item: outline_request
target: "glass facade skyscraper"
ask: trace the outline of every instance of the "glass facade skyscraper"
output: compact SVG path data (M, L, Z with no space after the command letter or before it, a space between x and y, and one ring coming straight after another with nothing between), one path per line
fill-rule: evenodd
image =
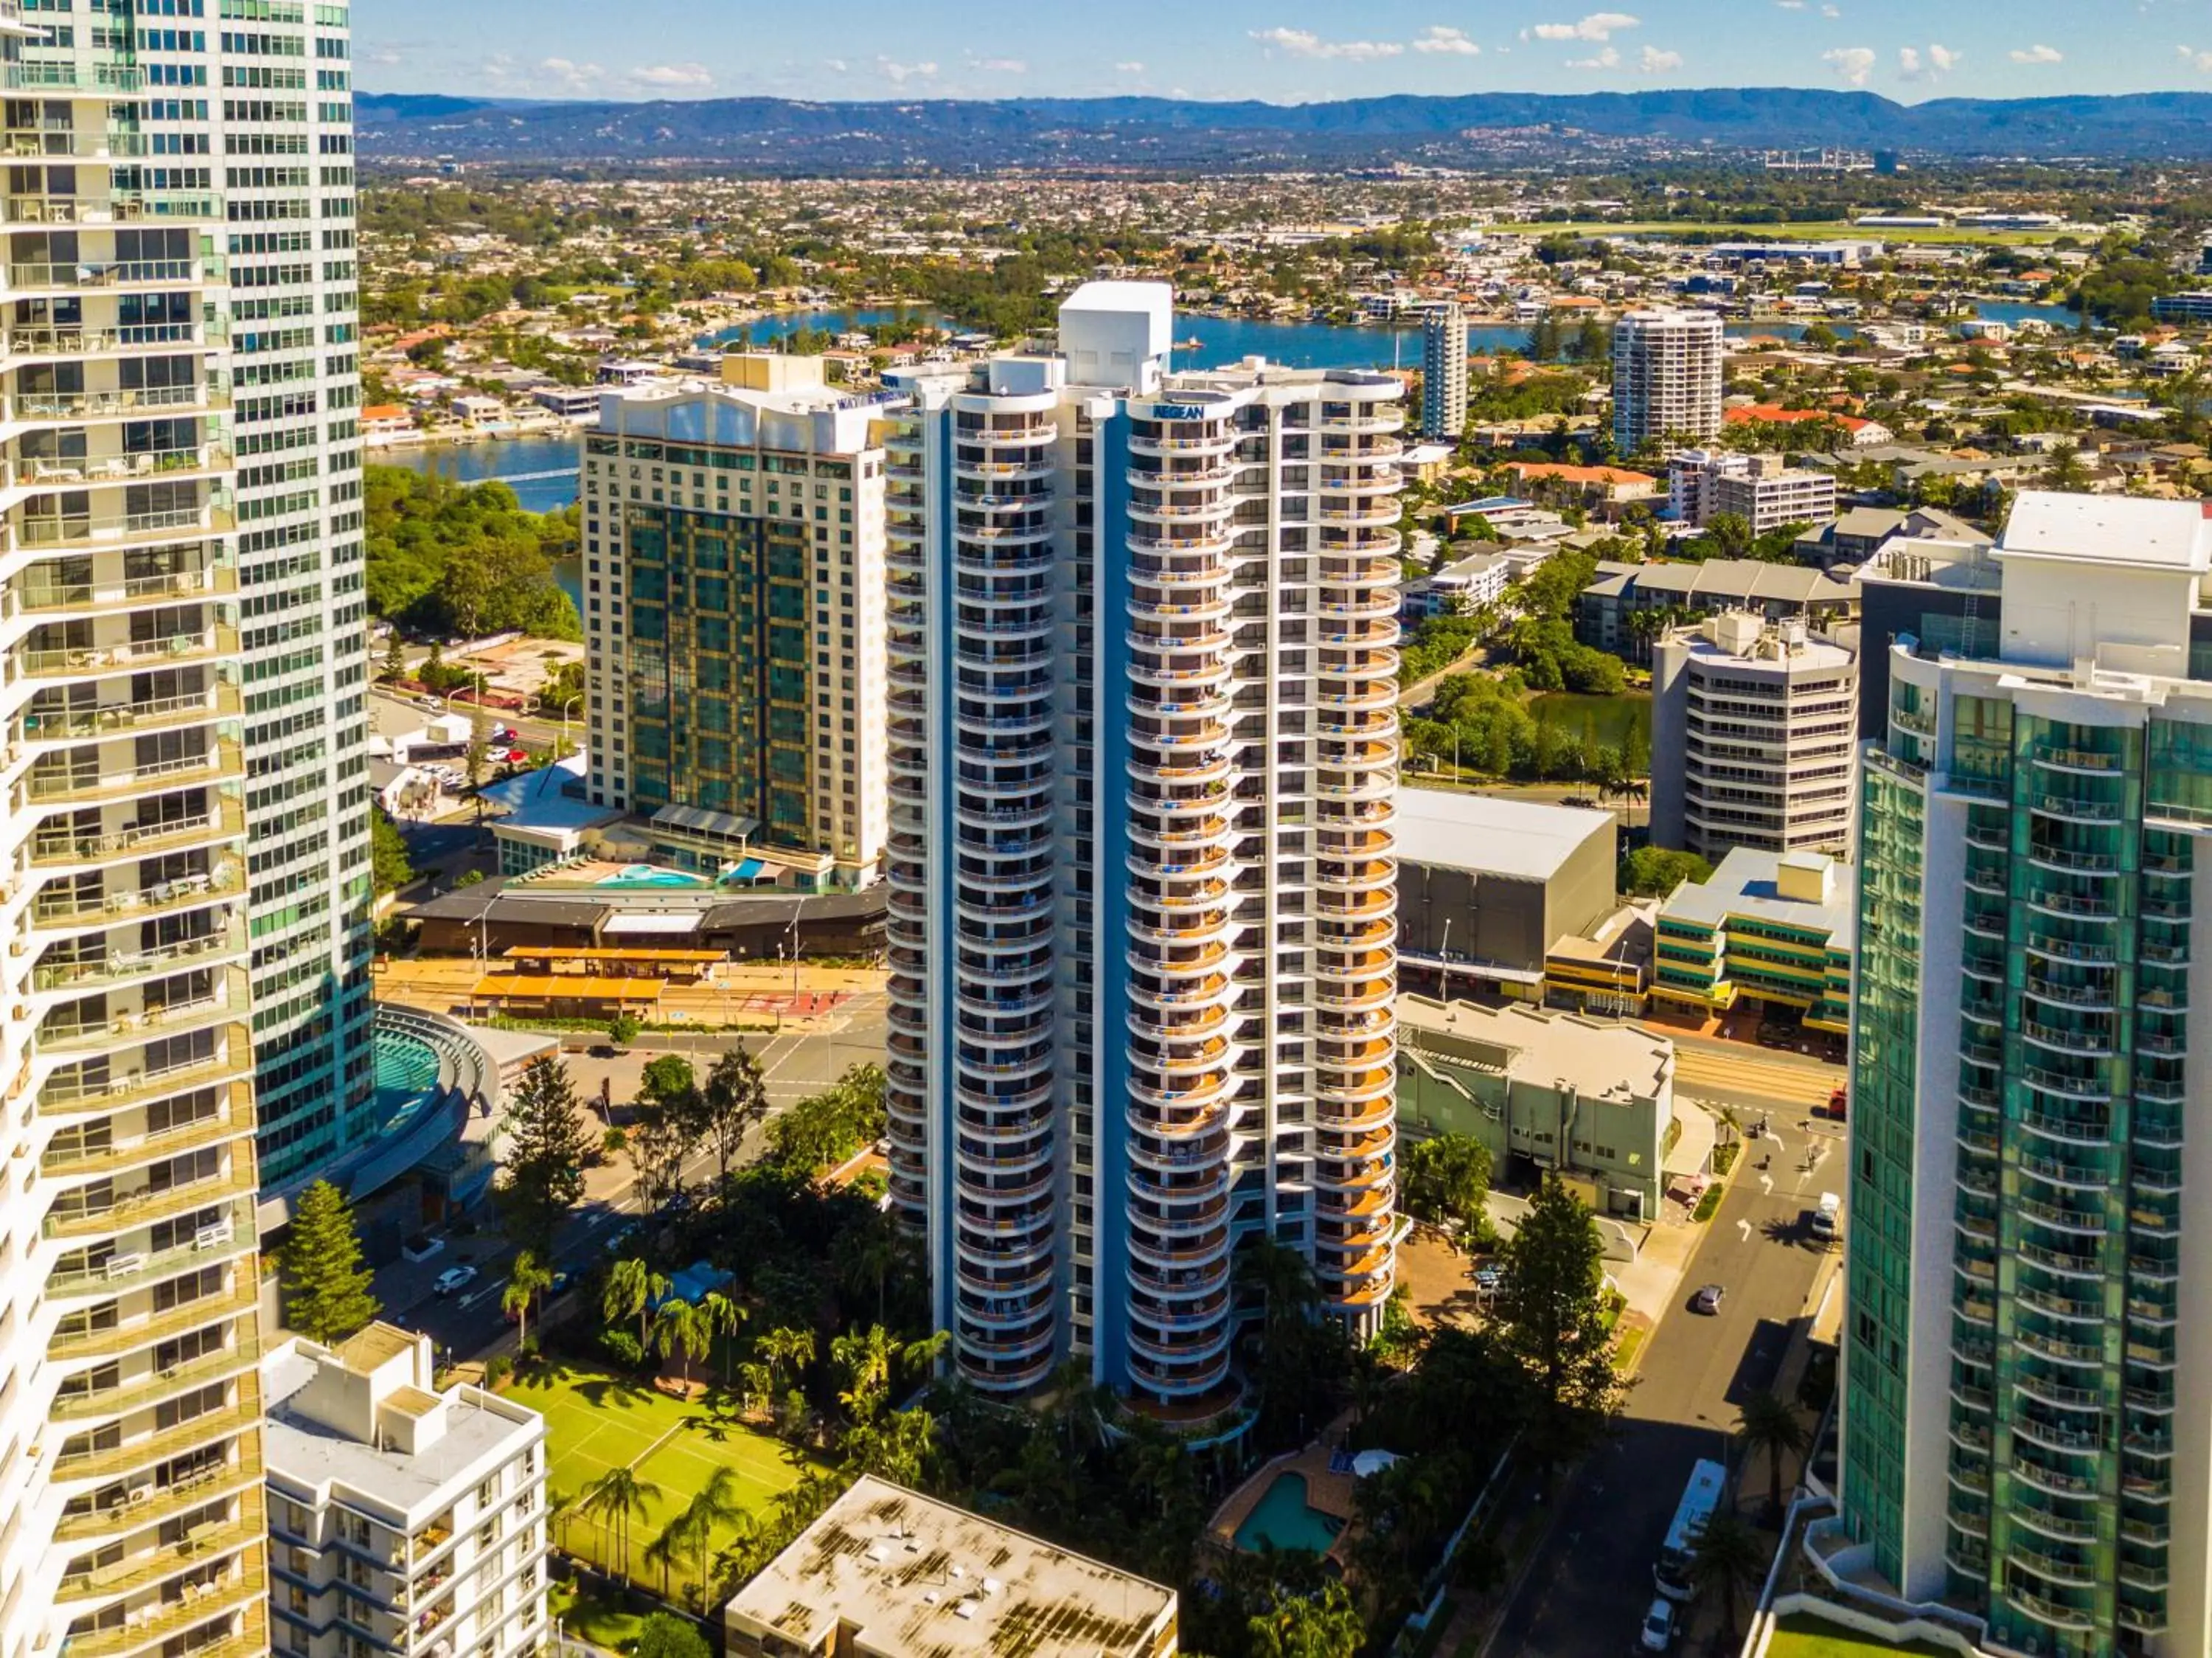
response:
M1862 576L1888 615L1908 619L1888 649L1863 774L1844 1415L1843 1521L1875 1575L1912 1601L1948 1602L1984 1618L1991 1649L2032 1655L2202 1654L2212 1640L2205 1586L2212 1554L2212 1230L2185 1208L2188 1168L2212 1161L2212 1141L2192 1119L2206 1090L2202 1057L2191 1058L2192 964L2207 942L2194 879L2212 815L2212 686L2203 680L2212 625L2212 527L2198 505L2026 493L1996 547L1897 541Z

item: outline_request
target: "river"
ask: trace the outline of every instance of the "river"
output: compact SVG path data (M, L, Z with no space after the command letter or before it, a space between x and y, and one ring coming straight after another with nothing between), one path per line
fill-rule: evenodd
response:
M1359 368L1418 364L1420 347L1418 330L1267 321L1180 314L1175 320L1176 366L1188 369L1221 365L1253 355L1297 368ZM569 438L532 438L477 444L372 451L373 463L403 466L470 483L494 479L509 481L525 509L550 511L572 503L579 492L576 441ZM899 314L888 308L780 314L710 337L706 343L769 344L801 329L839 331L883 325ZM1978 315L2014 324L2032 318L2070 328L2074 314L2062 307L1996 300L1977 301ZM1469 326L1469 348L1477 353L1525 348L1531 330L1521 324L1475 324ZM1788 338L1801 337L1808 324L1791 320L1728 323L1730 336L1763 334ZM933 321L934 314L918 308L904 313L912 320ZM1835 331L1846 338L1852 331L1846 324Z

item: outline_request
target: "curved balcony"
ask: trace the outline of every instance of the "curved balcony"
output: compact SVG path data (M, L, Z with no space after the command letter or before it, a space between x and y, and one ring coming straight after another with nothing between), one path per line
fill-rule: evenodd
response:
M1238 442L1238 434L1225 424L1215 431L1179 424L1172 430L1145 435L1132 428L1127 442L1132 456L1171 458L1179 456L1214 457L1226 456Z
M1132 1259L1167 1271L1199 1270L1227 1259L1232 1247L1229 1229L1217 1222L1211 1234L1170 1243L1144 1235L1138 1228L1154 1224L1131 1217L1127 1247Z
M1224 1354L1234 1332L1224 1310L1208 1320L1183 1320L1177 1327L1200 1332L1180 1339L1149 1333L1139 1316L1132 1312L1127 1339L1133 1353L1163 1365L1203 1363Z
M1162 1137L1175 1131L1161 1130L1154 1122L1132 1111L1125 1118L1133 1134L1127 1149L1133 1162L1143 1168L1170 1173L1221 1167L1224 1169L1230 1143L1226 1133L1201 1131L1186 1141L1177 1142Z

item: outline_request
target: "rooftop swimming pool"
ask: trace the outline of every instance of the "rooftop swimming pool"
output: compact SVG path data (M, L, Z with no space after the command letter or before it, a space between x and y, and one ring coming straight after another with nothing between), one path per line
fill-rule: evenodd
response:
M1301 1549L1320 1555L1333 1548L1345 1523L1338 1518L1310 1507L1307 1498L1307 1481L1303 1474L1285 1471L1276 1478L1233 1534L1237 1548L1256 1553L1264 1545L1279 1550Z
M602 888L674 888L694 889L707 887L712 884L706 877L681 871L635 863L624 868L616 874L602 879L595 884Z

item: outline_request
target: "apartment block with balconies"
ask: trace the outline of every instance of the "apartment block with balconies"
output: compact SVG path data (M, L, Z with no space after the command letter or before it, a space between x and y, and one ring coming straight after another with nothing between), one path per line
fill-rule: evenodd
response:
M434 1388L430 1338L378 1322L332 1348L297 1340L271 1356L265 1369L270 1403L266 1436L273 1652L313 1658L426 1658L443 1653L504 1658L544 1651L549 1642L544 1427L538 1412L472 1386Z
M1310 1261L1327 1305L1360 1330L1374 1327L1392 1285L1395 869L1389 827L1395 777L1397 386L1386 376L1243 367L1168 376L1170 298L1163 283L1090 283L1061 309L1060 353L902 379L914 405L890 440L892 1017L890 1098L894 1204L928 1239L938 1318L964 1376L990 1392L1021 1393L1075 1356L1140 1406L1194 1420L1235 1403L1231 1339L1243 1314L1232 1269L1240 1246L1270 1234Z
M2198 505L2023 492L1996 546L1894 542L1867 572L1898 622L1863 758L1839 1520L1820 1525L1820 1555L1860 1582L1972 1618L1983 1650L2072 1658L2202 1654L2212 1644L2212 1228L2185 1199L2191 1169L2211 1179L2194 964L2209 942L2193 884L2212 814L2212 532Z

